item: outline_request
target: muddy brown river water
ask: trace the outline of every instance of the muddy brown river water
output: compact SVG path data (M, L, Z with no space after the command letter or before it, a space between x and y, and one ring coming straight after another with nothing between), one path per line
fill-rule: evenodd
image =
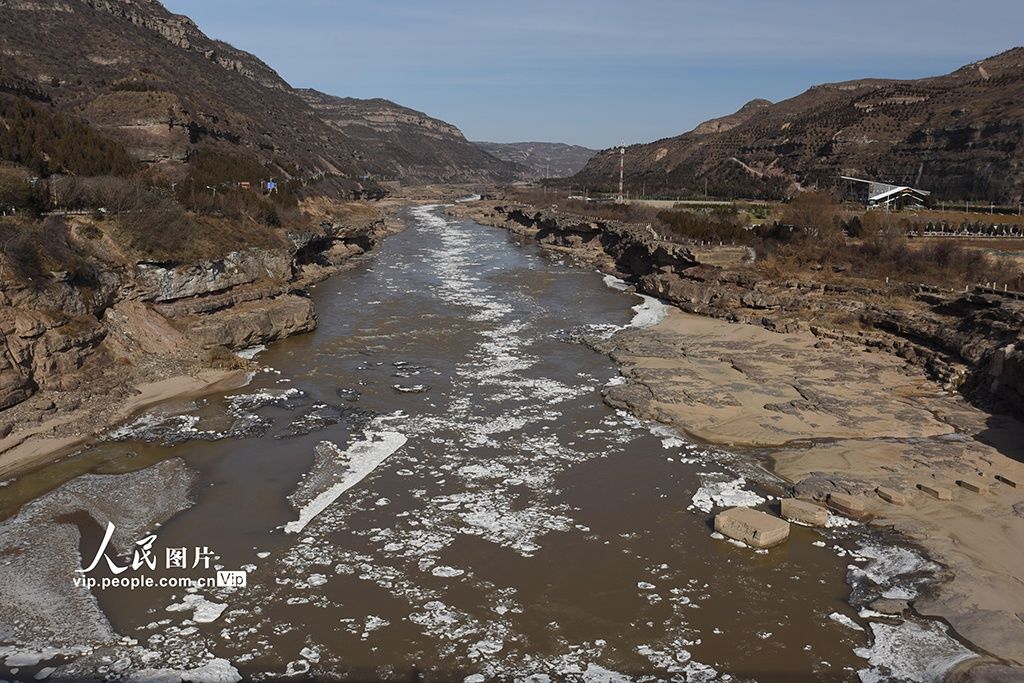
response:
M230 680L236 676L408 680L412 671L429 680L885 680L930 680L963 653L939 626L925 622L869 621L855 609L872 597L911 595L928 563L844 523L822 532L794 526L789 543L764 553L712 537L711 513L729 504L768 504L771 479L750 453L743 457L690 441L602 404L601 388L619 377L613 362L579 342L581 335L602 335L656 318L658 306L616 289L600 274L572 266L503 232L445 216L438 206L408 210L408 230L388 239L376 254L312 290L321 323L314 333L277 344L257 357L264 367L243 390L149 413L76 457L0 490L9 509L18 496L86 471L115 474L178 457L199 473L193 504L157 530L154 577L209 578L218 568L247 571L245 588L92 588L122 644L71 663L68 675L173 680ZM90 518L79 518L83 564L94 556L104 529ZM186 569L165 568L168 549L186 548ZM217 554L209 566L191 567L196 549ZM35 675L47 662L43 657L14 676ZM11 656L30 644L14 642L0 653ZM102 563L92 576L113 576Z

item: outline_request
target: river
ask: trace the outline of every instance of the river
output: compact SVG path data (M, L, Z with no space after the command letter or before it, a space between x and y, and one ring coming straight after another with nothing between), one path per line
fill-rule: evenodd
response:
M788 544L757 552L712 536L711 512L730 503L755 504L769 499L771 477L753 460L690 441L603 404L600 390L619 376L613 362L578 341L582 335L603 335L656 317L658 307L621 290L599 273L575 266L503 232L446 216L440 206L406 210L407 230L386 240L376 253L312 290L320 320L316 332L274 345L257 357L264 367L243 390L149 413L77 456L78 468L115 473L178 457L200 473L193 505L160 527L155 549L162 563L166 548L207 549L218 556L211 566L248 572L242 589L93 589L116 632L138 641L147 668L184 670L216 655L248 677L288 673L352 679L403 678L418 670L427 680L564 679L793 680L799 678L851 680L885 654L869 650L864 623L850 606L848 574L878 565L857 531L844 526L822 531L794 526ZM103 534L98 524L83 522L82 555L88 562ZM202 565L177 574L206 575Z

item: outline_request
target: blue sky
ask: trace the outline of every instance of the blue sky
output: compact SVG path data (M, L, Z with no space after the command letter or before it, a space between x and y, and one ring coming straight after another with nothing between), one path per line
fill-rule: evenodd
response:
M446 0L165 0L169 10L191 16L205 33L258 55L292 84L343 96L388 98L458 125L470 139L501 141L560 141L602 148L622 143L648 141L681 133L703 120L732 112L754 97L778 100L794 96L813 84L868 76L906 78L936 75L1023 43L1024 3L1020 0L974 0L969 4L952 0L905 0L841 2L830 0L618 0L517 0L513 2Z

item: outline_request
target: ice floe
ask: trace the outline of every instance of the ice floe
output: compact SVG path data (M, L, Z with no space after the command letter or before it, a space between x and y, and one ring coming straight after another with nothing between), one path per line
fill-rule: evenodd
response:
M227 606L226 604L213 602L198 594L188 594L183 597L182 602L172 604L165 609L170 612L189 611L193 611L192 620L196 623L210 623L217 620L223 613Z
M645 295L638 295L643 299L642 303L632 307L635 314L629 325L631 328L640 329L651 327L656 325L662 321L667 314L668 309L668 305L656 298Z
M356 442L343 452L333 444L326 442L328 448L333 449L338 464L344 468L338 477L338 481L319 493L300 509L298 519L286 524L285 529L286 533L299 533L316 517L348 490L357 484L406 443L407 439L403 434L396 432L365 432L363 440Z
M266 351L267 347L262 344L250 347L235 352L235 355L246 360L252 360L262 352Z
M725 480L714 480L715 473L701 474L702 485L693 496L690 509L695 509L708 514L717 507L753 507L765 502L765 498L754 492L744 488L747 482L743 477Z
M881 683L885 681L908 681L914 683L929 683L942 680L950 669L975 655L957 641L950 637L945 626L937 622L922 622L906 621L900 624L870 623L873 641L869 647L855 649L857 655L867 660L870 666L857 672L863 683Z
M844 614L837 612L833 612L829 614L829 618L833 621L853 630L860 631L865 630L851 618Z

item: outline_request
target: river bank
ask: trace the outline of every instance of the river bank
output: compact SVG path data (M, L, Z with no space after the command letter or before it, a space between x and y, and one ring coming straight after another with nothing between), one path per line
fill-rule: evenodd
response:
M939 579L906 606L916 614L943 619L981 656L963 664L951 677L967 680L1018 680L1024 663L1024 572L1016 558L1024 541L1024 491L1005 482L1024 483L1024 427L1017 419L980 410L956 390L988 377L992 395L1013 398L1016 380L1005 374L1005 351L998 372L976 347L974 360L952 353L953 335L947 332L947 344L922 343L922 334L898 338L876 329L869 333L827 328L838 310L924 321L922 310L883 311L833 289L831 302L826 288L804 288L800 306L780 303L778 290L801 291L801 287L772 287L747 274L707 267L685 249L655 243L649 236L581 219L482 203L456 210L482 223L503 227L635 282L638 290L677 303L661 323L645 330L626 330L595 346L618 361L627 383L607 388L606 401L643 417L658 420L711 444L722 444L765 460L798 497L824 502L831 492L852 495L868 524L899 532L943 566ZM881 485L897 492L904 504L888 503L875 492ZM917 487L924 486L952 500L939 500ZM958 330L964 338L972 338L972 330Z
M223 260L171 265L97 260L103 292L65 280L40 289L21 288L17 283L5 283L0 325L7 350L0 364L0 479L5 479L59 459L148 408L167 401L191 399L243 386L257 368L246 351L316 328L317 314L305 290L352 264L354 258L372 251L386 236L403 229L394 212L407 200L394 199L379 203L339 205L317 200L308 207L311 227L306 233L288 235L287 245L279 249L251 249L226 255Z

